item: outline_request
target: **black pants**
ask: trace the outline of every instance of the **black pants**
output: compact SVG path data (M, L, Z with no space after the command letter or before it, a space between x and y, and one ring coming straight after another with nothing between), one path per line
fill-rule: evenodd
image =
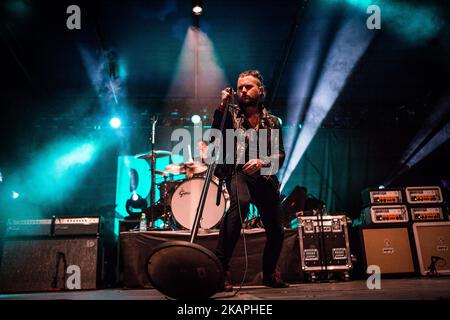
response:
M233 174L231 180L227 182L227 189L230 195L230 207L221 224L219 237L216 254L222 264L225 271L229 270L229 263L241 232L241 221L238 206L239 205L243 222L249 211L250 203L253 203L257 208L266 232L266 243L263 255L263 274L271 274L275 271L278 259L281 251L284 238L284 230L282 224L282 212L280 201L279 192L272 182L268 180L263 176L254 177L238 172L237 177ZM238 192L239 202L236 196L236 191Z

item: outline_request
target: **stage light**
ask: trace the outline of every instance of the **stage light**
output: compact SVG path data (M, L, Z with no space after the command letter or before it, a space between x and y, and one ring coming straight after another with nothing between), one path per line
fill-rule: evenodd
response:
M218 58L211 40L206 33L195 27L189 27L187 31L183 46L178 59L177 67L169 88L167 96L168 99L167 108L174 108L170 104L171 98L176 98L181 96L190 97L187 101L192 102L192 106L187 108L183 107L173 111L180 113L171 115L171 117L175 122L179 122L181 117L186 113L190 115L197 114L201 116L205 113L210 113L209 107L202 106L198 106L199 102L203 100L217 95L227 84L225 73L218 63Z
M450 123L448 123L440 129L420 150L416 152L413 157L406 162L406 167L411 168L432 152L438 147L450 139Z
M110 123L109 121L111 127L114 128L119 128L121 125L121 120L119 118L115 117L113 117L110 121Z
M201 122L201 117L198 115L194 115L191 117L191 121L195 124L197 124Z
M450 95L446 94L435 106L417 134L415 135L410 144L403 154L397 166L384 182L385 185L389 185L398 177L421 160L440 145L446 141L450 135L450 126L443 126L440 131L436 132L437 128L441 126L446 116L450 111Z
M86 143L73 149L69 152L59 157L55 161L55 169L56 177L61 177L68 172L69 169L78 165L82 165L90 161L94 155L95 151L95 146L91 143Z
M202 11L202 7L201 7L197 5L194 7L193 6L193 10L192 8L194 14L197 15L201 15Z
M147 201L143 198L135 191L133 191L133 193L131 197L126 201L125 207L128 214L134 218L138 219L142 213L146 212L145 211L148 207Z
M366 50L373 38L373 34L367 35L359 26L359 22L356 18L348 17L335 35L320 71L319 77L309 102L302 128L296 139L291 139L293 143L293 147L288 150L287 164L282 173L282 183L281 189L283 190L292 174L321 125L322 122L336 101L359 59L363 56Z
M159 218L155 220L153 226L156 229L164 229L166 226L165 221L160 218Z
M378 185L378 189L385 189L385 186L384 185L380 185L379 187Z
M12 199L16 199L19 198L20 194L14 191L12 191Z
M193 1L192 10L194 14L198 16L202 14L203 10L202 1Z

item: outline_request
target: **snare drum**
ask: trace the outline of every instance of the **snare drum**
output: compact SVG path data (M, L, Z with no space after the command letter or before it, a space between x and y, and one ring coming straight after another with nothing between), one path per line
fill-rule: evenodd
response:
M205 182L205 178L196 177L184 181L178 185L171 197L171 209L175 220L184 228L191 230L193 226L203 187ZM210 183L202 217L200 221L200 227L204 229L210 229L216 226L221 220L224 214L229 208L230 201L228 193L225 187L221 191L221 198L220 205L216 207L216 200L218 188L218 179L214 177Z

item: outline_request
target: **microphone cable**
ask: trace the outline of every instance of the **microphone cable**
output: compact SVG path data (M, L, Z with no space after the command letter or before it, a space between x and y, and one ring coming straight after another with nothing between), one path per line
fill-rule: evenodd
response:
M235 292L230 298L235 297L241 290L245 281L248 270L248 254L247 247L246 238L245 234L244 221L242 217L242 213L240 207L239 195L238 186L238 181L237 164L234 165L234 170L236 182L236 196L238 208L238 211L241 222L241 230L243 239L245 263L244 274L238 289Z
M238 211L241 222L241 229L243 238L244 250L245 263L244 274L241 281L238 289L232 294L222 296L218 296L213 299L231 298L235 297L242 289L243 285L245 281L248 270L248 255L246 239L245 235L244 222L245 222L242 218L242 214L240 207L239 193L238 189L237 166L235 163L234 167L234 171L236 182L236 191L235 193L237 201Z
M234 164L234 172L236 187L235 194L237 202L238 212L241 223L241 229L243 241L245 262L244 274L241 281L238 289L232 294L223 296L219 296L214 299L225 298L232 298L234 297L241 291L247 275L248 269L248 254L246 238L244 224L245 220L243 220L240 205L239 193L238 180L237 164L235 163ZM232 178L231 181L230 186L232 182ZM236 158L235 161L236 162Z

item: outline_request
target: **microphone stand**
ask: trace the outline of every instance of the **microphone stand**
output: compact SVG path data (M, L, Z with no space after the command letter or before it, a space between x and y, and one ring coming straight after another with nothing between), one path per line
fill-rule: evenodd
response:
M206 177L203 187L189 241L167 241L154 248L148 259L147 266L147 274L152 285L158 290L164 294L174 298L183 299L207 298L223 289L224 279L223 267L220 261L214 253L202 246L194 243L197 234L213 172L215 168L219 153L218 152L208 166ZM228 105L223 112L220 128L222 133L224 126L228 111Z
M219 152L216 154L214 154L214 160L209 164L208 164L206 176L205 180L200 197L199 204L197 208L196 214L190 236L189 243L194 243L196 236L197 236L201 218L202 218L204 207L206 200L209 188L210 183L212 179L212 176L217 164L217 159L219 155L222 150L220 150L220 145L223 141L219 141ZM223 135L223 130L225 125L225 121L227 116L230 104L227 104L223 112L220 127L220 131ZM222 183L219 183L218 196L217 194L216 205L220 204L220 198L219 194L221 191Z

